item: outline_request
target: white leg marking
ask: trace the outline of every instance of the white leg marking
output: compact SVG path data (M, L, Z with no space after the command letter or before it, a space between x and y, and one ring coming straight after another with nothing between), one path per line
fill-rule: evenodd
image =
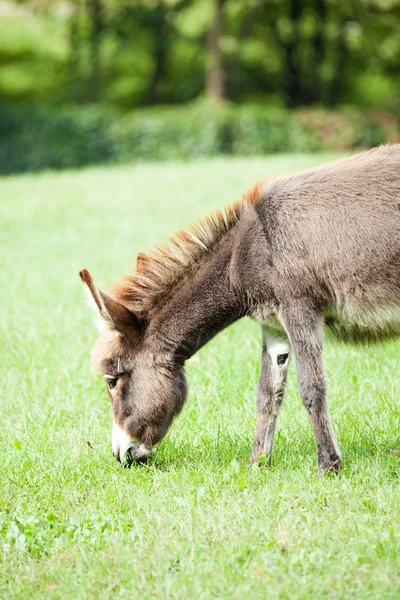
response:
M271 358L272 367L272 373L274 389L278 391L285 381L286 373L288 368L290 353L290 348L289 343L283 340L271 339L267 341L267 351ZM278 356L287 355L286 359L280 364L278 362Z
M269 417L269 422L266 428L266 433L264 445L264 453L267 457L272 453L273 443L274 445L275 430L279 411L283 400L286 383L286 377L290 359L290 345L288 341L276 331L268 331L264 330L264 338L271 361L271 371L273 390L275 397L275 401Z

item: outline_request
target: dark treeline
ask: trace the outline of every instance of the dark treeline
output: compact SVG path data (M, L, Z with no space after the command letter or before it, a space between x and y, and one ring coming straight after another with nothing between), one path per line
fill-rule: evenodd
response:
M347 151L400 141L400 0L69 0L25 0L0 5L0 174L136 160L192 159L200 156L265 154L282 152Z
M127 110L140 106L183 103L202 95L243 103L265 101L289 107L319 105L334 107L341 103L374 106L395 103L400 91L400 0L72 0L60 10L59 4L48 0L36 0L19 4L27 24L30 18L45 19L54 25L54 54L47 48L45 56L34 44L30 49L30 62L41 61L54 76L38 77L29 90L1 86L1 66L27 60L26 51L23 57L0 45L0 95L9 96L70 103L97 103L108 104ZM57 51L58 43L63 50Z

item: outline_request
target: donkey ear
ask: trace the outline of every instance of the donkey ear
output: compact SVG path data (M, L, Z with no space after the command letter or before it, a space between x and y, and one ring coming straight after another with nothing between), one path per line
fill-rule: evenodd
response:
M113 296L100 290L95 284L89 272L84 268L79 274L84 284L84 288L90 304L100 318L97 322L98 328L102 330L106 329L116 331L122 335L129 334L135 330L137 331L141 328L140 323L136 316L127 308Z
M136 259L136 272L139 274L143 272L144 270L145 262L146 264L147 257L144 253L140 252L139 252Z

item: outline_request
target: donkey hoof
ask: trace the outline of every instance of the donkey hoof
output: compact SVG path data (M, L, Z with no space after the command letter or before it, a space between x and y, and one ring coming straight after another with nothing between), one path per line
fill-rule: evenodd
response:
M257 464L259 467L266 466L271 466L271 455L268 456L260 454L257 455L251 454L249 458L248 465L249 468L251 468L253 464Z
M319 461L318 470L319 475L323 475L326 473L335 473L339 472L342 467L342 461L340 456L336 452L332 452L325 457Z

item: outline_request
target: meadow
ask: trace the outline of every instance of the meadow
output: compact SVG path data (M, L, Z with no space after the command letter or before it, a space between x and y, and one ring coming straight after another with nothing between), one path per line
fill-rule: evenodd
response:
M314 436L296 389L294 366L290 370L287 398L279 422L272 467L246 467L255 427L255 393L262 343L257 325L247 318L225 330L188 362L189 397L184 409L148 464L122 469L112 456L110 406L103 382L90 373L89 354L96 335L91 312L85 302L78 271L87 267L103 288L131 270L137 253L165 239L168 233L237 198L258 177L299 170L333 158L326 155L291 155L268 158L235 159L217 158L188 163L144 164L0 178L0 396L1 418L0 459L0 598L107 599L111 598L176 599L252 599L367 598L400 598L400 452L399 341L362 349L327 343L324 352L333 420L343 454L344 470L337 476L318 477Z

